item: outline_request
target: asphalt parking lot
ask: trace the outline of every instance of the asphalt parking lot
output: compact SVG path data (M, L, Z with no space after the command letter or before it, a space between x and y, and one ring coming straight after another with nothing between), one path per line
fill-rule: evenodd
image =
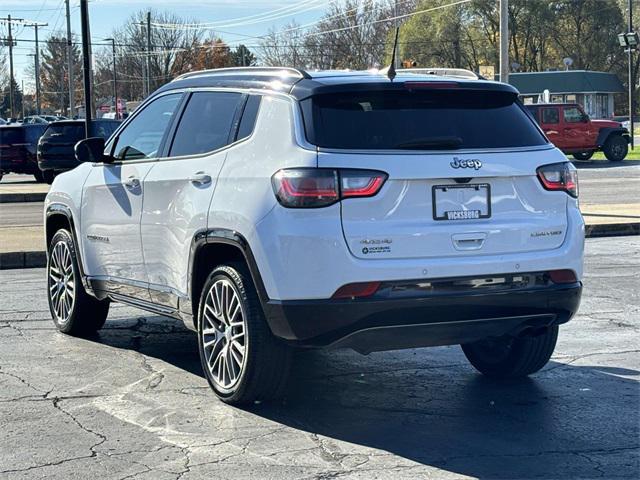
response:
M105 329L94 339L78 339L56 333L47 311L43 269L0 271L0 476L4 479L136 478L147 479L234 478L508 478L637 478L640 474L640 268L640 236L587 240L585 291L579 316L563 328L553 360L541 373L523 381L497 382L481 377L468 365L458 347L377 353L364 357L352 352L301 352L295 356L293 377L283 404L258 404L245 409L228 407L214 398L201 374L194 336L176 321L114 305Z

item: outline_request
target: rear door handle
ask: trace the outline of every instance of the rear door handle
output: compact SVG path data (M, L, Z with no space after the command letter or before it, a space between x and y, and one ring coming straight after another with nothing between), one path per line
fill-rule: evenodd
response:
M196 172L196 173L189 177L189 181L195 184L199 185L203 185L211 183L212 179L211 176L202 171L198 172Z
M135 190L139 188L140 186L140 182L138 178L132 175L133 176L128 177L124 182L125 187L130 190Z
M482 232L475 233L457 234L452 235L452 239L455 250L476 250L482 248L483 244L487 237L487 234Z

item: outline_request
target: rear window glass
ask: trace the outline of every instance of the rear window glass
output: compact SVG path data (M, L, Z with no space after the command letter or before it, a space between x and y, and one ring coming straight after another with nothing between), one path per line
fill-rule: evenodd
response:
M470 148L500 148L545 145L547 141L518 102L516 95L508 92L446 90L367 91L355 91L317 95L302 102L306 132L309 142L320 147L344 149L413 149L428 150Z
M241 121L238 130L236 140L239 140L247 137L252 134L255 124L261 100L261 97L257 95L251 95L248 99L243 112Z
M542 123L547 124L555 124L559 123L559 114L557 108L546 108L542 110Z
M59 125L51 124L47 129L43 136L43 140L49 140L53 141L57 140L62 141L67 141L76 139L78 140L84 138L84 125L80 124L67 124Z
M240 93L220 92L197 92L192 95L179 123L170 152L170 157L200 154L216 150L230 143L229 138L237 108L242 97Z
M91 123L92 136L108 139L111 135L117 128L119 126L119 122L105 121L96 121ZM84 137L84 130L83 128L82 136Z
M22 143L23 136L21 130L17 128L0 128L0 144L7 144Z

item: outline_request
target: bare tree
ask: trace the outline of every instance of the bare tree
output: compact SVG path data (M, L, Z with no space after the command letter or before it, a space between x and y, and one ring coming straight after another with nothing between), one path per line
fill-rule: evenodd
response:
M262 41L260 50L261 56L261 61L264 65L273 66L306 67L305 45L304 44L305 34L300 25L295 22L290 22L279 30L272 28Z
M194 20L182 18L172 13L151 11L152 22L150 35L151 39L151 50L147 51L146 11L141 10L131 16L123 26L114 30L112 36L115 40L119 82L119 92L122 97L130 100L142 98L143 94L147 58L151 59L150 84L152 91L171 80L177 75L186 71L196 58L204 36L204 31L196 26ZM111 48L106 47L97 54L96 88L105 85L112 69ZM107 97L108 84L106 90L99 91Z

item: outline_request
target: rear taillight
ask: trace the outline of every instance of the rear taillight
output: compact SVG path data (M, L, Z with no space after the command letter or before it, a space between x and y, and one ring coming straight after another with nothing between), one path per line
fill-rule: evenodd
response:
M316 208L328 206L346 198L369 197L377 194L387 178L387 174L377 171L346 169L294 168L278 171L272 178L272 183L275 194L280 204L289 208Z
M578 198L578 178L577 171L573 165L569 162L563 162L541 166L537 170L537 175L543 186L546 190L555 191L564 191L574 198Z
M577 278L574 271L566 269L561 270L553 270L548 272L549 277L552 282L557 284L572 283L577 282Z

